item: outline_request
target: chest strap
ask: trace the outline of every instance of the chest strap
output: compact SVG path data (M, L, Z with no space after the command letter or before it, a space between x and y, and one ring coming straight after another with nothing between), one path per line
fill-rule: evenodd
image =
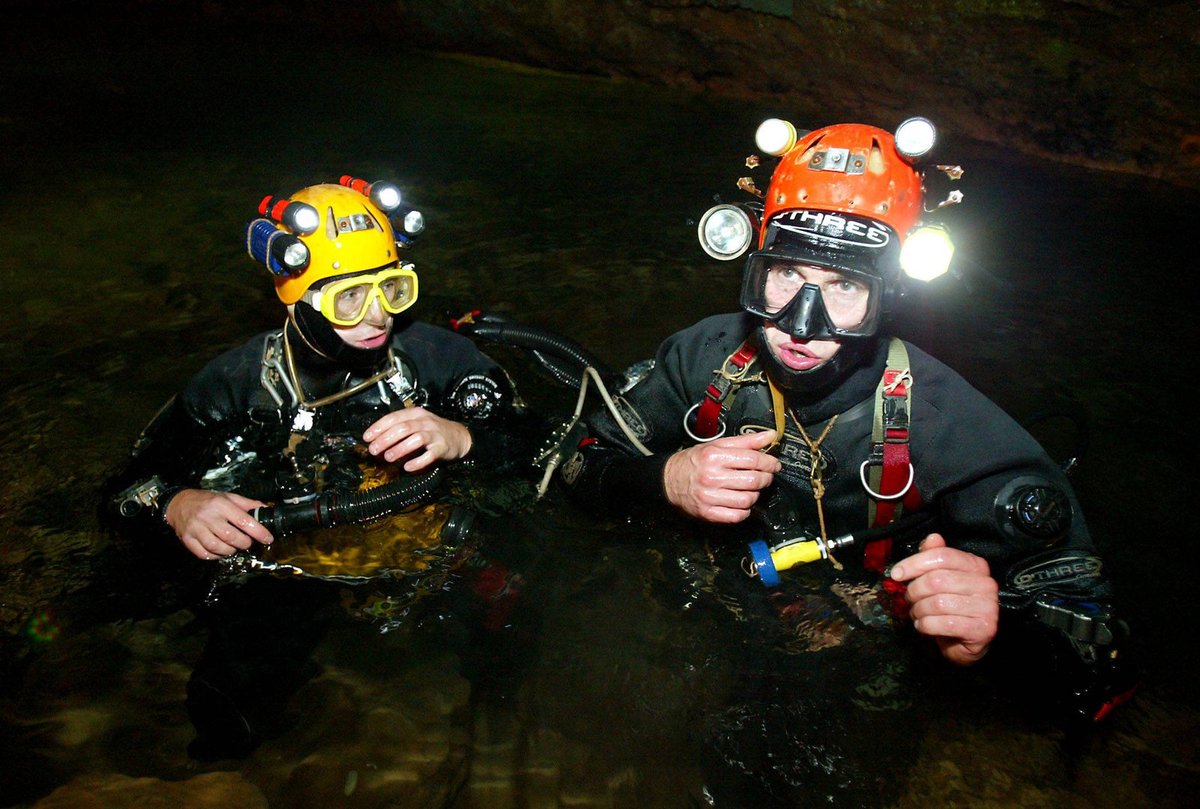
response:
M751 338L747 338L724 362L721 368L714 371L712 380L706 388L702 400L691 408L684 418L684 428L692 438L699 441L710 441L720 437L725 433L724 413L732 403L738 386L756 380L751 374L757 353L757 347ZM689 423L693 411L695 415L694 428Z
M860 467L860 476L870 498L868 504L868 521L873 528L888 525L907 511L918 510L922 501L914 485L914 474L909 452L911 393L912 383L908 354L902 341L893 337L889 344L885 371L876 392L871 455ZM882 572L890 562L893 541L888 537L869 543L863 553L866 568Z

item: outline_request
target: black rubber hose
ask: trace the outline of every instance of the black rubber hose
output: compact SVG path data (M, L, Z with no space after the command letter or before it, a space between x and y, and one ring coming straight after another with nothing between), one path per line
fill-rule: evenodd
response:
M444 474L439 466L428 472L415 475L405 475L401 479L360 492L332 491L324 492L311 500L299 503L282 503L257 509L253 516L277 537L303 530L376 520L423 501L440 483Z
M541 368L558 382L567 386L577 388L582 384L583 368L576 368L575 364L539 350L530 349L529 353Z
M504 344L545 353L576 364L579 369L577 376L582 379L583 368L592 367L603 377L612 377L612 373L602 361L573 340L537 328L513 324L495 315L480 315L472 322L460 322L457 327L458 332Z
M917 511L905 515L888 524L860 530L843 536L846 540L842 547L849 545L859 545L888 537L892 537L898 541L914 535L920 529L933 522L935 515L924 511Z

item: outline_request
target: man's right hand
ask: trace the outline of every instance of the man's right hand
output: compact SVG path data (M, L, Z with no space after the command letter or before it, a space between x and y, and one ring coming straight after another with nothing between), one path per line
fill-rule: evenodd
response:
M663 478L664 490L668 501L687 514L712 522L735 523L746 519L760 492L771 484L773 477L782 467L777 459L761 451L772 444L776 436L775 431L769 430L750 434L722 438L687 448L669 458L664 468Z
M248 513L255 508L265 506L262 502L233 493L219 492L196 489L183 489L168 501L165 517L166 521L174 530L187 550L200 559L205 560L228 556L240 549L249 549L254 541L269 545L273 540L271 533Z

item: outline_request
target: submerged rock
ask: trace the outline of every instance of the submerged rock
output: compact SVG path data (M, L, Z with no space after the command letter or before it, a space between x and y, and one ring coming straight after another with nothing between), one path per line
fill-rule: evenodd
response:
M34 809L159 809L228 809L233 806L242 809L265 809L269 806L262 793L237 773L215 772L196 776L185 781L174 782L153 778L134 778L121 774L94 774L82 776L59 788L35 804Z

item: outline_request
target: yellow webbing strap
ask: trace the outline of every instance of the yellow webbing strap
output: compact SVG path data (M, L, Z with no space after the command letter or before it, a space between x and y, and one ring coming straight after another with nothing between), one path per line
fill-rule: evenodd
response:
M769 378L767 379L771 395L775 423L776 437L772 444L765 448L764 452L769 454L782 444L786 422L786 408L783 394Z

